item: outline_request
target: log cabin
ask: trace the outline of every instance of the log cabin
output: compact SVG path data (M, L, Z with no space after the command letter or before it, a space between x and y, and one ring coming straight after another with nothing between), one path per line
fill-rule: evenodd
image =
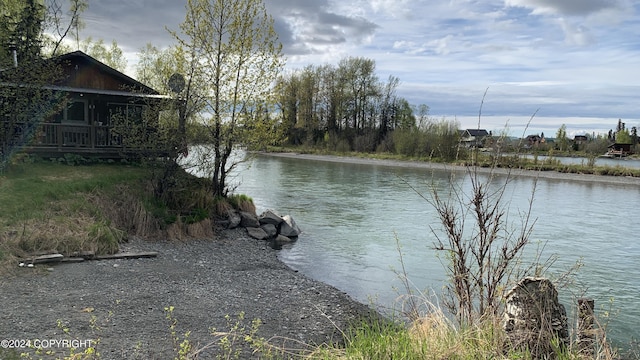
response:
M36 85L12 82L8 82L0 76L0 86L11 89L36 87L48 95L37 97L38 104L17 97L28 92L12 91L0 91L0 104L27 103L27 106L13 106L17 110L0 112L0 136L0 151L5 155L21 151L45 157L59 157L65 154L75 154L87 157L118 159L140 150L131 144L141 144L145 141L126 141L127 136L146 137L151 136L157 126L161 104L169 102L171 97L164 95L134 79L80 51L76 51L44 61L55 66L57 74L54 80ZM4 71L21 71L20 67Z

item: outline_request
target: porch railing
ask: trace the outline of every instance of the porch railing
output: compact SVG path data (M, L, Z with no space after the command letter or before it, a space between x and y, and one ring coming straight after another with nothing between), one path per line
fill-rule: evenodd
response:
M157 134L157 129L148 126L143 132L140 128L131 129L130 136L132 141L127 141L112 126L60 123L51 123L37 124L0 122L0 154L5 151L10 152L12 148L17 149L24 149L34 153L89 153L98 155L103 154L119 154L135 152L151 152L162 155L170 153L169 148L164 148L168 144L159 144L154 138Z
M10 144L23 146L42 147L75 148L100 149L101 148L123 148L122 136L114 132L112 127L103 125L70 124L64 123L48 123L36 125L25 123L14 123L10 129L5 129L5 138Z
M101 125L83 125L51 123L41 124L36 132L32 144L36 146L76 147L94 148L107 147L122 147L122 137L114 133L112 127Z

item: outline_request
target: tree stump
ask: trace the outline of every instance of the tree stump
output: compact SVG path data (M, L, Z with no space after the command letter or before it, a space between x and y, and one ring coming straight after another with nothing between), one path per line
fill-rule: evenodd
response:
M525 277L514 288L507 293L504 320L504 328L507 334L511 348L515 350L529 351L533 358L555 358L556 349L568 346L569 338L566 311L563 305L559 303L557 291L551 281L545 278Z

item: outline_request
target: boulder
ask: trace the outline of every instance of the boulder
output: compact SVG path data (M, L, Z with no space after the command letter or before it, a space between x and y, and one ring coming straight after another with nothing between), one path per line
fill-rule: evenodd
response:
M264 224L259 227L261 228L266 232L269 238L273 238L274 237L278 234L276 226L272 224Z
M533 358L546 358L553 357L555 353L552 341L558 339L561 347L568 346L569 338L566 311L563 305L559 303L557 291L551 281L545 278L525 277L515 287L506 294L506 302L504 320L504 328L511 345L514 349L530 351Z
M242 227L249 228L258 228L260 225L258 218L255 214L249 212L241 211L240 214L241 221L240 224Z
M239 226L241 222L241 218L239 214L235 211L228 211L227 216L228 223L227 226L229 229L233 229Z
M289 215L284 215L286 216L282 217L283 221L280 225L279 230L279 234L290 238L299 236L301 232L300 228L296 224L293 218Z
M267 210L260 215L259 220L260 224L271 224L275 226L276 227L278 227L283 221L282 217L271 210Z
M279 234L274 240L275 242L279 244L290 243L294 241L294 240L288 237Z
M261 228L257 227L250 227L246 228L248 235L253 238L259 240L264 240L268 238L268 234Z

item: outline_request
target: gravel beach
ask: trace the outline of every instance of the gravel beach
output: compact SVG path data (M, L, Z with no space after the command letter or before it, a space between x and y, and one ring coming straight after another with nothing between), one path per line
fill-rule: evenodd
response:
M165 308L173 305L177 336L190 331L189 340L199 348L216 341L209 331L212 327L219 331L230 331L227 316L233 324L242 311L246 319L241 323L249 329L254 318L262 320L257 335L270 340L271 344L292 348L305 344L320 344L341 341L340 331L347 329L349 323L371 314L370 308L356 301L337 289L299 274L278 260L275 251L265 242L249 238L244 229L219 231L215 240L193 240L185 242L154 242L134 240L122 245L121 251L155 251L159 253L157 258L127 260L107 260L18 268L17 273L0 279L0 339L55 339L100 340L98 347L103 359L167 359L175 357ZM220 350L215 346L206 350L200 358L211 358ZM254 358L250 351L245 349L240 358ZM69 330L64 334L59 321ZM60 354L63 349L51 348Z

